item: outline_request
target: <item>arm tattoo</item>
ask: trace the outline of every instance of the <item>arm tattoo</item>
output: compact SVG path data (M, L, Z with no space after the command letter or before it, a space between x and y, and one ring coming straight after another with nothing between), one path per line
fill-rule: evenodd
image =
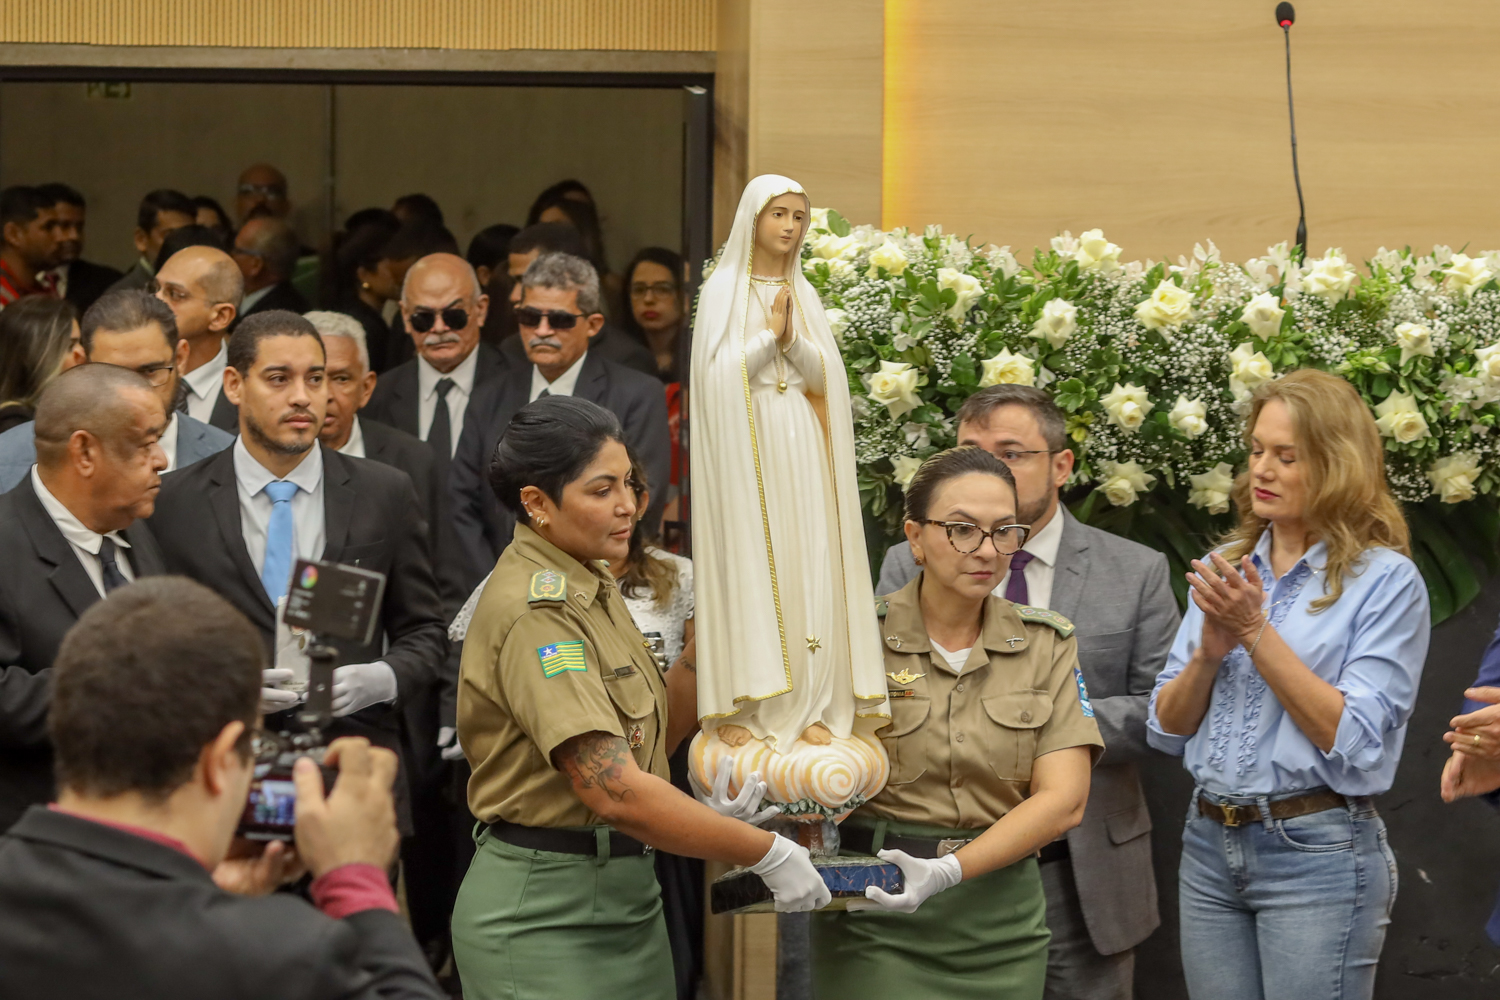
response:
M556 750L557 761L576 787L583 789L600 788L614 801L619 802L634 792L625 781L626 766L634 761L625 739L596 730L571 739Z

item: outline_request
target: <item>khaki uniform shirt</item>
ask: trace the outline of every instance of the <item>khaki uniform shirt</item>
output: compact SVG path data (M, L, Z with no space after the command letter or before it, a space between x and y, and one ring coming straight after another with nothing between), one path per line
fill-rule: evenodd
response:
M954 673L943 657L933 652L918 604L922 575L886 600L882 627L892 723L877 733L889 754L892 775L884 789L855 815L953 829L987 828L1029 796L1034 759L1051 751L1077 746L1093 746L1095 760L1103 746L1079 669L1072 623L1054 611L1018 606L994 595L985 600L981 633L959 675Z
M626 739L641 770L668 778L666 749L667 705L663 676L646 640L636 628L615 583L602 563L584 565L524 525L518 525L478 602L463 648L457 707L458 735L473 773L468 785L469 808L480 821L504 820L529 826L570 827L597 825L601 822L575 795L568 777L551 766L552 751L573 737L596 730Z

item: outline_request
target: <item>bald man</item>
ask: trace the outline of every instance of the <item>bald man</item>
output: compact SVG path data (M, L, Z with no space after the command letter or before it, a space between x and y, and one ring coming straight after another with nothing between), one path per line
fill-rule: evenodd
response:
M0 498L0 643L0 781L0 831L4 831L32 804L45 803L53 797L51 754L46 735L51 666L64 635L84 611L115 588L141 576L166 572L162 555L143 519L152 513L167 459L158 442L167 425L167 412L150 381L132 369L90 362L59 375L43 392L36 411L37 464L15 489Z
M471 265L455 254L437 253L420 258L406 273L400 305L403 322L417 355L381 376L366 411L369 416L422 439L432 448L440 476L445 477L471 397L476 389L497 376L506 366L499 351L480 343L480 333L490 304Z
M176 318L178 335L188 344L188 354L180 372L186 392L178 408L196 420L235 435L239 429L237 408L222 393L223 374L227 364L226 336L239 313L245 287L240 269L229 255L213 247L195 246L180 251L168 259L157 276L157 296L170 307Z
M301 251L297 236L285 221L273 217L261 216L252 218L243 225L236 236L231 254L243 277L244 293L239 312L241 317L264 311L281 310L302 313L311 308L303 295L291 283Z

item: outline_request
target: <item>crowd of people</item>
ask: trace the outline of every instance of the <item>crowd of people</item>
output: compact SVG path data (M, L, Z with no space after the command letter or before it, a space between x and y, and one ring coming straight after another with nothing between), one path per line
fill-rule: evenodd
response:
M543 191L522 225L484 228L461 256L435 200L416 193L354 214L320 255L291 230L285 178L261 164L241 175L234 219L211 200L158 190L143 199L134 240L141 257L124 275L83 261L84 198L62 184L0 192L0 738L0 993L92 995L101 977L126 995L440 996L438 983L476 997L693 996L703 966L703 858L760 873L782 911L818 910L829 896L804 847L765 831L758 796L689 786L684 752L697 723L693 567L671 541L683 513L678 419L688 379L686 271L674 251L646 247L616 276L606 264L594 201L577 181ZM892 721L878 733L892 763L891 782L843 824L846 849L899 854L905 891L869 894L869 913L818 912L809 936L818 995L1132 997L1135 948L1160 925L1141 761L1158 752L1181 756L1194 779L1180 877L1184 969L1195 999L1369 997L1398 884L1392 849L1373 799L1391 787L1429 645L1427 593L1385 476L1379 430L1353 388L1335 376L1302 370L1258 388L1244 420L1249 463L1235 484L1236 530L1191 572L1181 615L1163 555L1078 521L1062 501L1074 467L1064 415L1044 390L1003 384L973 394L956 417L958 448L928 458L906 489L905 540L885 553L875 590ZM233 836L266 734L295 727L307 637L284 619L297 559L351 564L386 576L373 639L338 641L327 764L339 772L330 794L309 762L297 765L296 841L253 851ZM1500 789L1500 689L1477 686L1453 727L1441 794L1449 800ZM201 962L228 939L244 943L244 961ZM1500 637L1479 682L1500 676Z

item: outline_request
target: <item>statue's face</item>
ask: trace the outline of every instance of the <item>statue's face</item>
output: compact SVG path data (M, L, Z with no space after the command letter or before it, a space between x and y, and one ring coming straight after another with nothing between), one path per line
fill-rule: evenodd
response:
M808 210L806 197L799 193L788 193L776 197L765 206L757 220L756 233L756 247L761 253L777 258L783 257L799 246L807 222Z

